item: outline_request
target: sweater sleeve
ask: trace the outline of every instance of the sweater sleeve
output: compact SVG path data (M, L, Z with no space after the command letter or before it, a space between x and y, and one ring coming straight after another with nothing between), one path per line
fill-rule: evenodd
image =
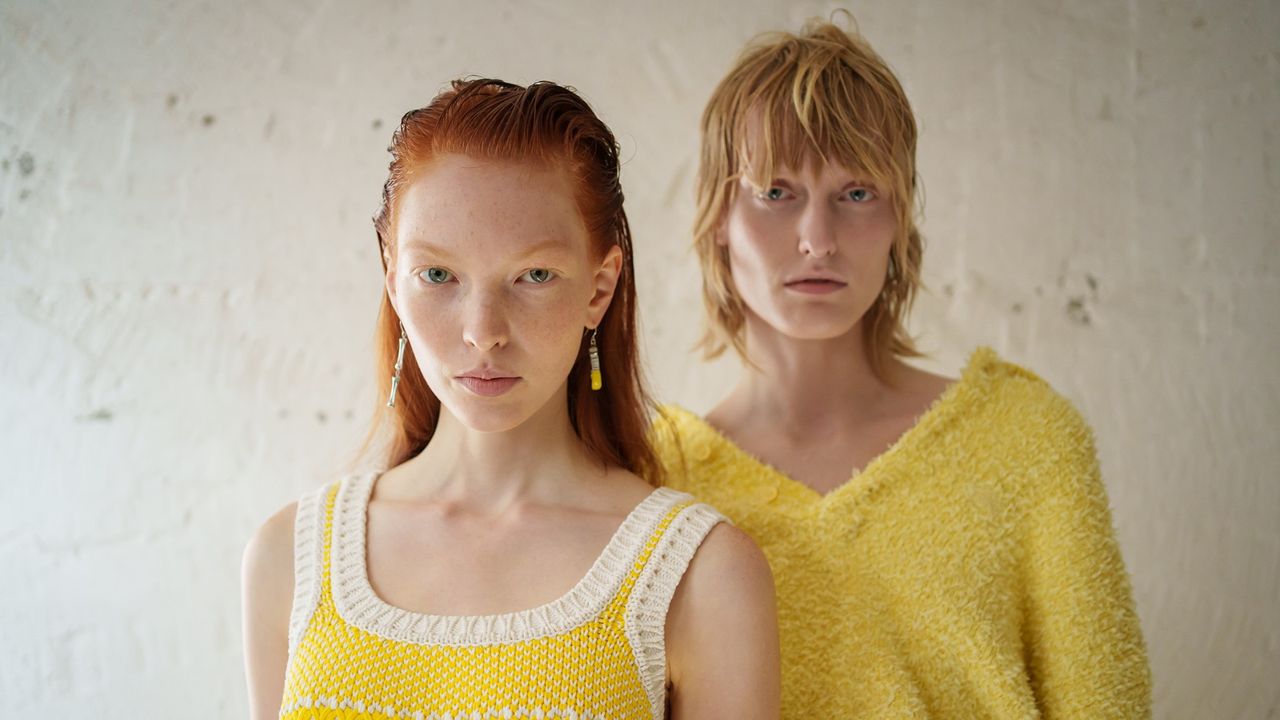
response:
M1025 528L1025 637L1030 681L1044 718L1149 718L1151 714L1151 677L1130 584L1115 536L1091 431L1069 401L1055 395L1047 416L1040 419L1035 450L1039 457L1027 479L1030 492Z

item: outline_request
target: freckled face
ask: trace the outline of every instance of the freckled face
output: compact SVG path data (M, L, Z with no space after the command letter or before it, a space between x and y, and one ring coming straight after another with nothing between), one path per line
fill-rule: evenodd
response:
M575 204L570 179L562 168L447 155L434 159L401 194L395 231L398 253L387 277L388 289L427 385L453 415L470 428L491 433L511 429L526 421L554 397L562 401L566 380L577 356L584 329L597 325L609 303L594 301L598 263L592 261L589 238Z
M740 180L717 241L728 248L730 274L749 315L755 315L769 328L795 339L831 339L850 332L874 302L883 286L897 223L891 200L862 175L844 167L813 160L800 170L782 166L767 188L757 189L744 178Z

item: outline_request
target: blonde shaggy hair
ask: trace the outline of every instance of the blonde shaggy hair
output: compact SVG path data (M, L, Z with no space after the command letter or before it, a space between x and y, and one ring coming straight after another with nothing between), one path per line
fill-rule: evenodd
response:
M904 90L888 66L861 36L824 20L807 22L800 34L769 33L752 40L714 91L702 116L700 160L696 183L695 247L701 264L708 325L699 346L708 360L719 356L731 345L746 363L744 307L730 276L727 248L716 242L740 178L744 177L758 190L766 189L779 165L799 168L814 157L864 172L892 202L898 224L883 289L862 319L869 360L879 375L890 358L920 356L903 325L919 285L923 243L916 225L916 123Z

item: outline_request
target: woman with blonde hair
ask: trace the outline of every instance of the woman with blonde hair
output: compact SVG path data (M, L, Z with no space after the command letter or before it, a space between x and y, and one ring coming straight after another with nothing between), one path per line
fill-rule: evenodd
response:
M244 636L252 717L379 720L385 718L774 718L779 700L776 620L768 564L748 537L687 494L653 484L661 475L649 442L646 394L638 372L632 251L614 136L575 92L548 82L521 87L495 80L456 81L424 108L406 113L391 141L392 162L375 222L385 282L377 333L380 416L392 433L380 469L327 484L269 518L247 546L244 562Z
M903 325L921 277L922 244L914 222L916 125L904 91L887 65L863 39L829 23L813 22L798 35L772 34L752 42L716 88L703 114L695 235L709 323L702 347L709 358L732 348L747 366L738 385L703 418L675 405L664 406L653 430L670 485L716 505L763 546L777 583L783 676L783 717L1130 718L1150 715L1150 679L1131 589L1116 542L1090 430L1073 406L1036 375L980 347L955 381L923 372L903 361L918 354Z

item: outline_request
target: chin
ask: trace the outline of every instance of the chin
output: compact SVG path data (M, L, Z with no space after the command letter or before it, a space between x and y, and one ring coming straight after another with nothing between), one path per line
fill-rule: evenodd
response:
M757 314L764 322L776 331L788 337L799 340L828 340L841 337L854 330L863 313L851 309L832 306L825 307L791 308L776 308L769 314Z
M463 424L470 429L478 432L493 433L509 431L521 425L534 414L516 403L483 402L490 399L471 398L463 401L453 397L448 405L449 411Z

